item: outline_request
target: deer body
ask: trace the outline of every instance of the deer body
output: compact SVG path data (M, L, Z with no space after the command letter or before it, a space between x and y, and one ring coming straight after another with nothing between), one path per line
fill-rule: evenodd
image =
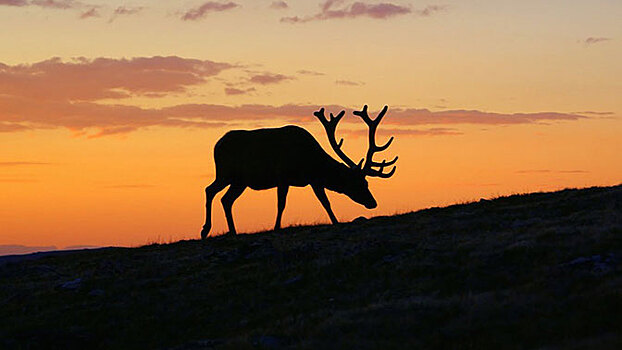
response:
M327 154L309 132L302 128L295 126L287 126L279 128L272 128L252 130L236 130L228 132L217 143L214 149L214 156L217 177L232 183L243 184L254 190L262 190L285 185L303 187L313 183L325 183L325 179L329 174L334 173L334 169L342 165Z
M298 187L311 186L316 196L327 212L333 224L338 222L332 210L324 189L344 194L356 202L370 209L375 208L377 204L370 191L365 176L390 177L393 172L382 174L382 168L396 161L369 164L372 166L381 166L380 171L367 169L369 174L364 172L367 166L356 165L340 150L341 144L337 145L334 136L335 127L345 112L340 113L338 117L327 120L323 116L323 109L315 114L323 123L327 131L331 145L335 151L347 164L339 162L326 153L312 135L304 129L296 126L289 126L251 130L234 130L227 133L214 146L214 156L216 175L215 181L205 189L206 197L206 220L201 233L202 238L206 238L211 228L211 209L213 198L219 192L229 185L229 188L221 200L223 205L230 233L236 233L232 215L232 203L248 188L259 190L277 187L277 217L274 229L279 229L289 187L293 186ZM372 148L367 154L371 160ZM323 119L318 115L321 111Z

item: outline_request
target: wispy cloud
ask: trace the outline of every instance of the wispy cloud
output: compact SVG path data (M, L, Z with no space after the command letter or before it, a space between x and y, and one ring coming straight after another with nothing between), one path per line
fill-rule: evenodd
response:
M297 73L301 75L318 76L323 76L326 74L324 73L315 71L307 70L298 70Z
M249 80L250 82L263 85L274 84L280 83L286 81L296 79L293 77L281 74L269 73L262 73L260 74L256 74L251 76Z
M454 128L433 128L425 129L383 128L379 128L377 134L383 136L393 136L391 135L400 136L416 137L425 136L449 136L462 135L462 132ZM340 131L347 135L351 135L359 137L364 137L368 136L368 129L346 130Z
M272 9L281 10L289 8L287 2L283 1L273 1L269 7L270 8Z
M0 6L11 6L20 7L29 5L27 0L0 0Z
M399 108L392 109L391 123L408 125L413 123L420 124L472 124L495 125L503 125L522 124L569 120L576 120L587 119L588 117L578 114L553 112L521 113L498 113L475 110L457 110L431 111L427 109Z
M335 6L343 4L346 1L344 0L327 0L322 3L320 3L320 7L322 12L324 12L328 11Z
M115 9L113 13L115 15L130 15L137 14L144 10L144 7L140 6L136 7L132 7L120 6Z
M87 138L100 138L106 136L117 135L121 135L129 133L138 130L137 126L129 125L124 126L112 126L100 128L96 133L91 134L87 135ZM85 133L77 133L80 135Z
M203 60L187 59L174 56L164 57L141 57L126 59L98 58L94 59L76 58L66 62L58 58L54 58L32 64L8 66L0 63L0 95L47 100L61 100L84 101L125 98L134 95L144 95L152 93L173 92L184 92L188 86L200 84L207 78L217 75L223 70L233 68L232 64Z
M281 22L288 23L304 23L312 21L366 17L374 19L386 19L402 15L413 14L424 17L430 16L438 12L445 10L445 6L431 5L418 10L414 10L409 6L386 2L378 3L354 2L349 4L342 0L329 0L320 4L320 12L312 15L285 17L281 18Z
M611 38L605 37L589 37L582 41L585 46L591 46L595 44L606 42L612 40Z
M17 7L36 6L49 9L72 10L72 9L80 11L78 15L78 19L84 19L101 17L101 11L105 11L108 7L105 5L97 5L89 4L74 0L0 0L0 6L13 6ZM113 9L109 22L113 22L118 16L126 16L138 14L143 11L146 7L138 6L133 7L127 6L120 6Z
M299 123L316 122L311 113L319 108L319 105L304 105L292 104L279 106L263 105L251 105L229 106L210 104L184 104L162 108L146 108L135 106L103 104L88 102L22 100L0 96L0 121L7 121L21 124L33 129L62 127L71 130L84 133L93 128L98 132L86 136L97 137L125 133L154 126L206 128L223 127L231 123L266 120L285 121ZM461 124L504 125L576 120L588 118L580 115L550 112L542 113L528 113L506 114L477 111L434 111L415 109L402 109L396 108L389 111L390 117L383 120L383 124L404 127L419 125L457 125ZM350 115L351 109L341 106L325 106L329 111L348 110ZM347 118L345 122L361 122L353 118Z
M345 80L337 80L336 79L335 84L339 85L352 86L361 86L366 84L364 82Z
M8 132L23 131L31 129L31 128L25 125L14 123L0 122L0 132Z
M81 13L79 17L80 19L84 19L96 17L101 17L97 8L94 7Z
M200 6L186 11L181 17L182 20L187 21L199 20L205 17L210 13L217 12L221 12L231 10L240 6L239 4L232 2L215 2L209 1L204 3Z
M78 2L71 0L33 0L31 3L38 6L47 8L62 9L67 9L76 8L82 6L82 4Z
M429 5L419 10L414 11L417 15L424 17L428 17L433 15L439 12L445 11L447 8L446 6L438 5Z
M110 19L109 18L109 23L113 22L115 20L119 17L124 16L129 16L138 14L142 12L146 8L141 6L133 7L119 6L114 10Z
M77 136L96 137L121 134L155 126L205 128L222 127L231 123L267 121L286 121L299 123L316 122L311 114L321 106L311 104L261 105L228 106L215 104L181 104L160 108L150 108L109 102L134 96L163 96L169 93L185 92L188 88L205 83L207 78L214 77L224 70L238 67L231 64L206 60L188 59L173 56L169 57L142 57L127 59L98 58L94 59L79 58L68 61L55 58L32 64L12 65L0 64L0 131L9 132L57 128L67 128ZM577 120L588 118L583 114L551 112L527 113L497 113L474 110L447 110L435 111L403 107L390 109L389 116L383 123L405 129L417 125L457 125L461 124L504 125ZM250 76L243 82L261 85L276 84L296 78L286 75L267 72L258 73L248 72ZM225 94L236 95L253 92L254 87L225 84ZM352 108L334 105L325 107L330 111L347 110L349 114ZM347 123L356 118L345 118ZM412 134L422 131L407 131Z
M575 112L578 114L584 114L593 115L604 116L613 115L614 113L615 112L605 111L583 111L579 112Z
M558 170L557 173L568 174L584 174L589 173L589 171L581 170Z
M224 89L226 95L243 95L251 93L256 91L256 89L254 88L239 89L239 88L228 87Z
M45 8L56 9L72 9L82 7L83 5L82 3L77 1L71 0L34 0L30 1L26 0L0 0L0 6L13 6L17 7L32 6L36 6Z

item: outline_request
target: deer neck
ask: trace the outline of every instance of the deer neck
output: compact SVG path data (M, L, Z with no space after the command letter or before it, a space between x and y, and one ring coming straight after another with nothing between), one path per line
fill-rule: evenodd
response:
M329 171L325 172L323 178L324 186L328 189L335 192L339 193L343 193L344 183L343 184L344 179L347 179L349 168L345 165L333 159L329 164Z

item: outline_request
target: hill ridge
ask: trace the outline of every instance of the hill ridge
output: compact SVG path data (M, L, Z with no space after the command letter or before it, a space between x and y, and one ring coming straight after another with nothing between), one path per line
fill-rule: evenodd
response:
M131 248L91 250L0 265L0 347L59 347L195 349L218 348L356 348L360 349L430 347L454 348L619 347L622 343L619 312L622 308L622 185L511 196L341 224L285 228L281 231L209 238L206 242L188 241Z

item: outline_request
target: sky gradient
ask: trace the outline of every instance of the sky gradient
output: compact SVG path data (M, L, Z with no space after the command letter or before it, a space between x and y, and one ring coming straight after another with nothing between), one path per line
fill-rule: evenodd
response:
M347 153L358 160L365 152L364 126L350 112L367 104L374 113L386 105L391 106L379 130L378 144L395 134L396 140L386 154L388 160L399 154L397 173L390 180L370 179L370 186L380 206L371 212L338 194L329 193L337 217L343 221L362 216L385 215L499 195L574 187L619 184L622 180L622 162L618 159L622 144L622 34L620 1L326 1L185 1L177 3L130 1L0 0L0 109L0 245L56 246L89 245L134 245L198 237L204 218L204 187L213 180L212 146L228 130L297 124L309 130L331 155L324 132L311 113L324 105L329 112L349 111L338 130ZM272 228L276 213L276 190L246 191L233 207L238 231L245 232ZM284 225L328 222L328 218L309 188L291 190L283 220ZM213 201L213 233L223 233L227 227L219 200Z

